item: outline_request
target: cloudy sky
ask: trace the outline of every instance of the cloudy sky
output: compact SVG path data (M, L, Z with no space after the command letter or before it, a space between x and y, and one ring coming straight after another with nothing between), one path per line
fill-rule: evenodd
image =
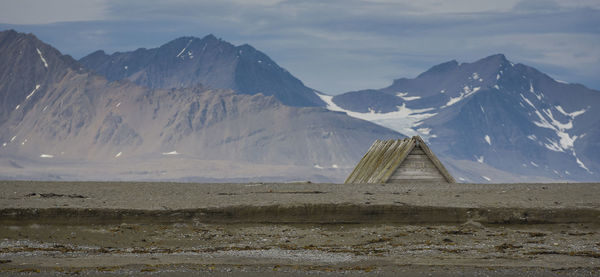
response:
M439 63L454 59L460 62L471 62L495 53L503 53L513 62L531 65L559 80L583 84L600 90L600 0L569 0L565 1L527 0L480 1L470 0L396 0L221 0L217 1L179 0L164 1L154 0L18 0L0 0L0 30L12 28L21 32L30 32L67 54L79 58L98 49L108 52L127 51L142 47L156 47L180 36L204 36L211 33L236 45L247 43L264 52L310 87L331 94L367 88L379 88L387 86L396 78L413 77Z

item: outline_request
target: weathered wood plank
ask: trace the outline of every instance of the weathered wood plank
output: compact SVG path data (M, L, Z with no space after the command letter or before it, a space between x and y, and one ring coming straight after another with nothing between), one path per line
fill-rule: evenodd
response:
M415 142L413 138L403 140L402 146L397 148L395 152L395 159L393 159L389 165L389 167L385 173L382 177L380 181L381 183L385 183L398 167L405 159L414 148L415 146Z
M346 183L383 183L394 180L403 182L407 181L414 182L418 179L422 179L428 182L435 181L435 182L446 181L451 183L455 182L440 162L426 145L420 137L414 136L415 137L399 140L375 141L360 161L346 180Z
M374 153L378 147L382 144L382 141L378 140L376 140L371 146L367 152L359 162L355 168L346 181L346 183L357 183L361 182L361 174L363 174L368 164L370 159L374 157Z
M452 175L451 175L439 160L433 153L426 144L419 136L415 136L414 138L421 147L422 149L431 160L436 166L441 173L443 175L447 182L451 183L455 183L456 182Z
M389 179L397 180L414 179L445 179L443 175L433 163L429 157L423 152L420 146L415 146L413 151L409 154L403 162L395 171Z
M419 147L417 148L416 146L415 149L409 154L414 155L426 155L426 153Z
M389 179L387 183L392 184L406 184L425 183L448 183L445 178L438 178L434 179Z

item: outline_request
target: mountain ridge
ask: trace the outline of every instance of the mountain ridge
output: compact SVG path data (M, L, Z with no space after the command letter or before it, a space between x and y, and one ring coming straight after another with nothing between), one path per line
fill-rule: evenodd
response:
M8 112L7 119L0 123L0 174L1 178L78 179L103 178L107 180L214 180L218 178L241 180L245 178L273 180L296 180L304 178L314 178L321 181L341 180L374 139L403 137L399 133L366 121L359 120L319 107L302 107L285 105L274 95L266 96L261 93L240 94L230 90L210 89L197 84L191 87L166 89L141 86L128 79L110 80L82 67L78 63L46 44L42 45L34 36L24 35L17 47L5 39L0 46L0 60L11 62L3 65L1 79L26 84L25 89L11 90L4 86L1 95L20 95L19 102L0 104L12 107ZM32 68L42 73L33 80L28 72ZM36 86L42 78L45 82L32 93L29 86ZM47 67L35 49L42 51ZM27 59L11 59L21 54ZM8 33L0 32L0 38L6 37Z
M426 137L438 155L447 160L465 160L489 165L506 172L514 172L526 176L537 176L563 180L596 180L600 169L600 156L596 155L600 140L596 130L600 123L599 114L600 92L586 88L582 85L560 83L536 69L522 64L513 64L502 54L495 54L471 63L447 62L434 66L413 79L402 78L394 80L387 88L346 93L331 97L328 109L346 111L349 115L371 121L409 135L418 134ZM464 173L464 180L489 182L491 178L482 174L478 176L455 168L454 173L459 176Z
M74 59L67 55L63 55L55 49L45 44L32 34L23 34L19 33L14 30L9 30L4 32L0 32L0 47L7 53L12 53L12 55L3 55L0 59L0 64L7 65L17 65L12 67L4 66L0 68L0 98L2 101L0 104L0 124L4 123L7 119L12 110L27 109L27 104L39 97L38 91L41 86L45 86L64 78L68 71L83 72L84 70ZM17 66L21 64L29 64L32 66Z
M295 106L320 106L324 105L313 89L306 87L303 83L273 61L265 54L246 44L238 46L217 38L213 35L208 35L201 39L196 37L181 37L168 42L156 48L147 49L142 48L129 52L117 52L110 55L97 51L78 60L86 67L106 77L112 81L128 78L138 84L152 88L160 88L164 89L200 85L216 89L231 89L242 94L250 94L261 93L265 95L273 95L286 105Z
M261 52L248 45L235 46L210 35L203 38L181 37L156 48L106 54L101 49L81 59L94 66L87 68L31 35L20 34L13 30L0 33L0 91L2 112L0 116L0 167L7 165L11 171L24 173L36 163L50 164L73 161L113 164L124 160L149 162L153 168L163 159L178 160L211 161L217 164L245 164L238 175L225 177L236 179L250 172L243 170L251 163L276 163L281 172L301 172L327 180L342 179L374 139L397 138L405 135L422 135L459 181L470 182L494 182L532 180L573 181L598 180L600 164L600 92L578 84L564 84L528 65L511 63L503 54L495 54L470 63L460 63L454 60L435 65L413 79L399 78L386 88L361 90L333 96L320 93L307 87ZM173 179L200 178L189 171ZM219 84L229 89L212 89L206 83ZM172 172L160 169L145 170L141 168L137 172ZM268 172L275 164L262 164L261 170ZM260 91L261 85L270 88L273 93ZM270 180L283 177L264 174ZM237 86L254 89L247 91L239 90ZM223 168L211 172L226 174Z

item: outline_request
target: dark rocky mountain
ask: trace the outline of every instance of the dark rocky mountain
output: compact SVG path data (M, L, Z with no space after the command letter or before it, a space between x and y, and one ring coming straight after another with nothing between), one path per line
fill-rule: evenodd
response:
M69 71L79 71L80 66L75 60L68 56L63 56L55 49L43 43L32 35L27 35L19 33L13 30L0 32L0 48L2 52L0 56L0 125L6 122L10 114L22 114L30 108L29 103L42 96L43 92L50 84L61 81Z
M427 139L436 153L444 160L459 179L475 182L528 181L536 178L558 180L597 181L600 175L600 92L586 88L582 85L559 82L531 67L521 64L513 64L500 54L471 63L448 62L435 66L413 79L397 79L387 88L347 93L333 97L322 95L331 110L345 111L352 116L365 119L410 135L419 134Z
M235 46L212 35L209 35L201 39L193 37L184 37L176 39L157 48L149 49L141 48L131 52L117 53L108 55L102 51L98 51L80 59L80 64L105 76L111 81L125 79L131 80L137 84L151 88L160 88L164 89L186 87L191 87L199 85L215 89L231 89L242 94L252 94L261 93L268 96L273 95L285 105L294 106L323 106L324 104L313 90L303 85L303 83L273 61L268 56L248 45Z
M36 179L173 180L200 181L231 180L298 180L341 181L375 139L401 137L401 134L380 126L319 107L295 107L284 105L274 96L238 94L230 90L209 89L198 85L192 87L163 89L140 86L129 80L111 81L90 71L82 70L77 62L38 40L35 36L6 31L0 33L0 68L2 84L0 92L2 100L4 119L0 125L0 178Z

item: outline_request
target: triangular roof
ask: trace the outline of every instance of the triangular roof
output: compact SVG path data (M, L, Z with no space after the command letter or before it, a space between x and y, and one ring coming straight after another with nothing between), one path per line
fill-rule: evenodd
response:
M415 148L420 148L428 159L439 172L445 181L449 183L455 183L454 179L439 160L433 153L422 139L418 135L411 138L384 141L380 140L376 140L364 156L360 161L346 180L345 183L386 183L403 163Z

